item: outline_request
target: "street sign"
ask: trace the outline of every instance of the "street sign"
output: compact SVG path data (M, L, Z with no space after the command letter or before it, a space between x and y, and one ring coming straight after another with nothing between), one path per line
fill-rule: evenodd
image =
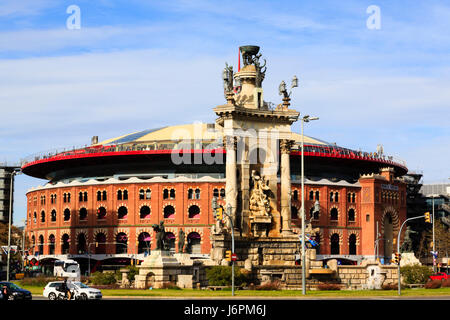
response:
M237 259L237 255L234 253L231 254L231 259L232 261L236 261Z

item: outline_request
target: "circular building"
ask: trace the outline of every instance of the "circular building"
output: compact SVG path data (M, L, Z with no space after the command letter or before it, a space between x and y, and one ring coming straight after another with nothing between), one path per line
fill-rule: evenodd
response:
M165 230L164 246L175 253L183 252L197 258L208 258L211 251L211 234L216 224L212 207L213 198L224 207L231 202L236 213L235 230L250 237L260 236L257 226L247 223L251 190L255 189L254 174L271 177L269 183L277 190L270 203L274 210L280 213L280 223L272 226L281 233L287 231L299 234L301 226L301 135L291 132L290 126L298 113L286 113L289 106L289 96L284 96L283 103L275 109L268 107L262 99L262 89L249 80L255 73L258 80L258 69L250 63L230 77L241 86L234 86L233 91L225 89L227 104L213 109L218 117L212 124L198 123L145 130L98 142L95 136L89 146L33 155L22 161L22 171L27 175L48 180L45 185L33 188L26 193L28 202L26 232L30 245L28 259L37 259L42 264L50 264L56 259L72 258L80 263L82 271L113 268L141 261L156 247L156 233L153 226L163 222ZM362 260L376 257L389 261L393 251L393 241L406 214L406 196L405 185L399 178L407 172L405 164L381 153L356 151L304 135L304 184L305 214L316 232L309 237L315 240L318 260L340 259L342 263L356 263ZM259 142L252 145L248 128L242 132L235 130L230 134L227 123L232 118L257 124L256 136L261 137L261 126L271 125L277 121L284 126L271 141L276 141L276 148L264 148ZM253 105L239 97L249 92L261 98L253 99ZM234 149L230 149L227 140L232 135L235 139ZM246 138L241 151L237 137ZM266 174L272 168L273 173Z

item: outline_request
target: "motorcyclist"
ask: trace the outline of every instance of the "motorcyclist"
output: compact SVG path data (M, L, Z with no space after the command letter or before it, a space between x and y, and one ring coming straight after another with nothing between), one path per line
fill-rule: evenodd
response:
M64 281L62 285L61 286L61 291L65 294L65 298L66 296L67 300L70 300L72 298L72 294L69 287L67 283L67 279L64 279Z

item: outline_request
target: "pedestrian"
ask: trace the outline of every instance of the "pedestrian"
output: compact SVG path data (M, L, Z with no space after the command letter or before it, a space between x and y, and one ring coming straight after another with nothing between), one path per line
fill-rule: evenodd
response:
M10 295L10 291L7 285L5 283L2 288L3 300L8 300Z

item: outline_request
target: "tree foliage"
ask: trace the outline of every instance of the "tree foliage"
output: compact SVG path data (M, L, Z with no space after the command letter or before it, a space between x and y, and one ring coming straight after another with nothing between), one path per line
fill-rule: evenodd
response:
M213 266L206 269L206 275L208 282L209 286L230 286L232 283L232 268L229 266ZM235 285L244 285L247 280L247 275L240 270L239 268L235 268Z

